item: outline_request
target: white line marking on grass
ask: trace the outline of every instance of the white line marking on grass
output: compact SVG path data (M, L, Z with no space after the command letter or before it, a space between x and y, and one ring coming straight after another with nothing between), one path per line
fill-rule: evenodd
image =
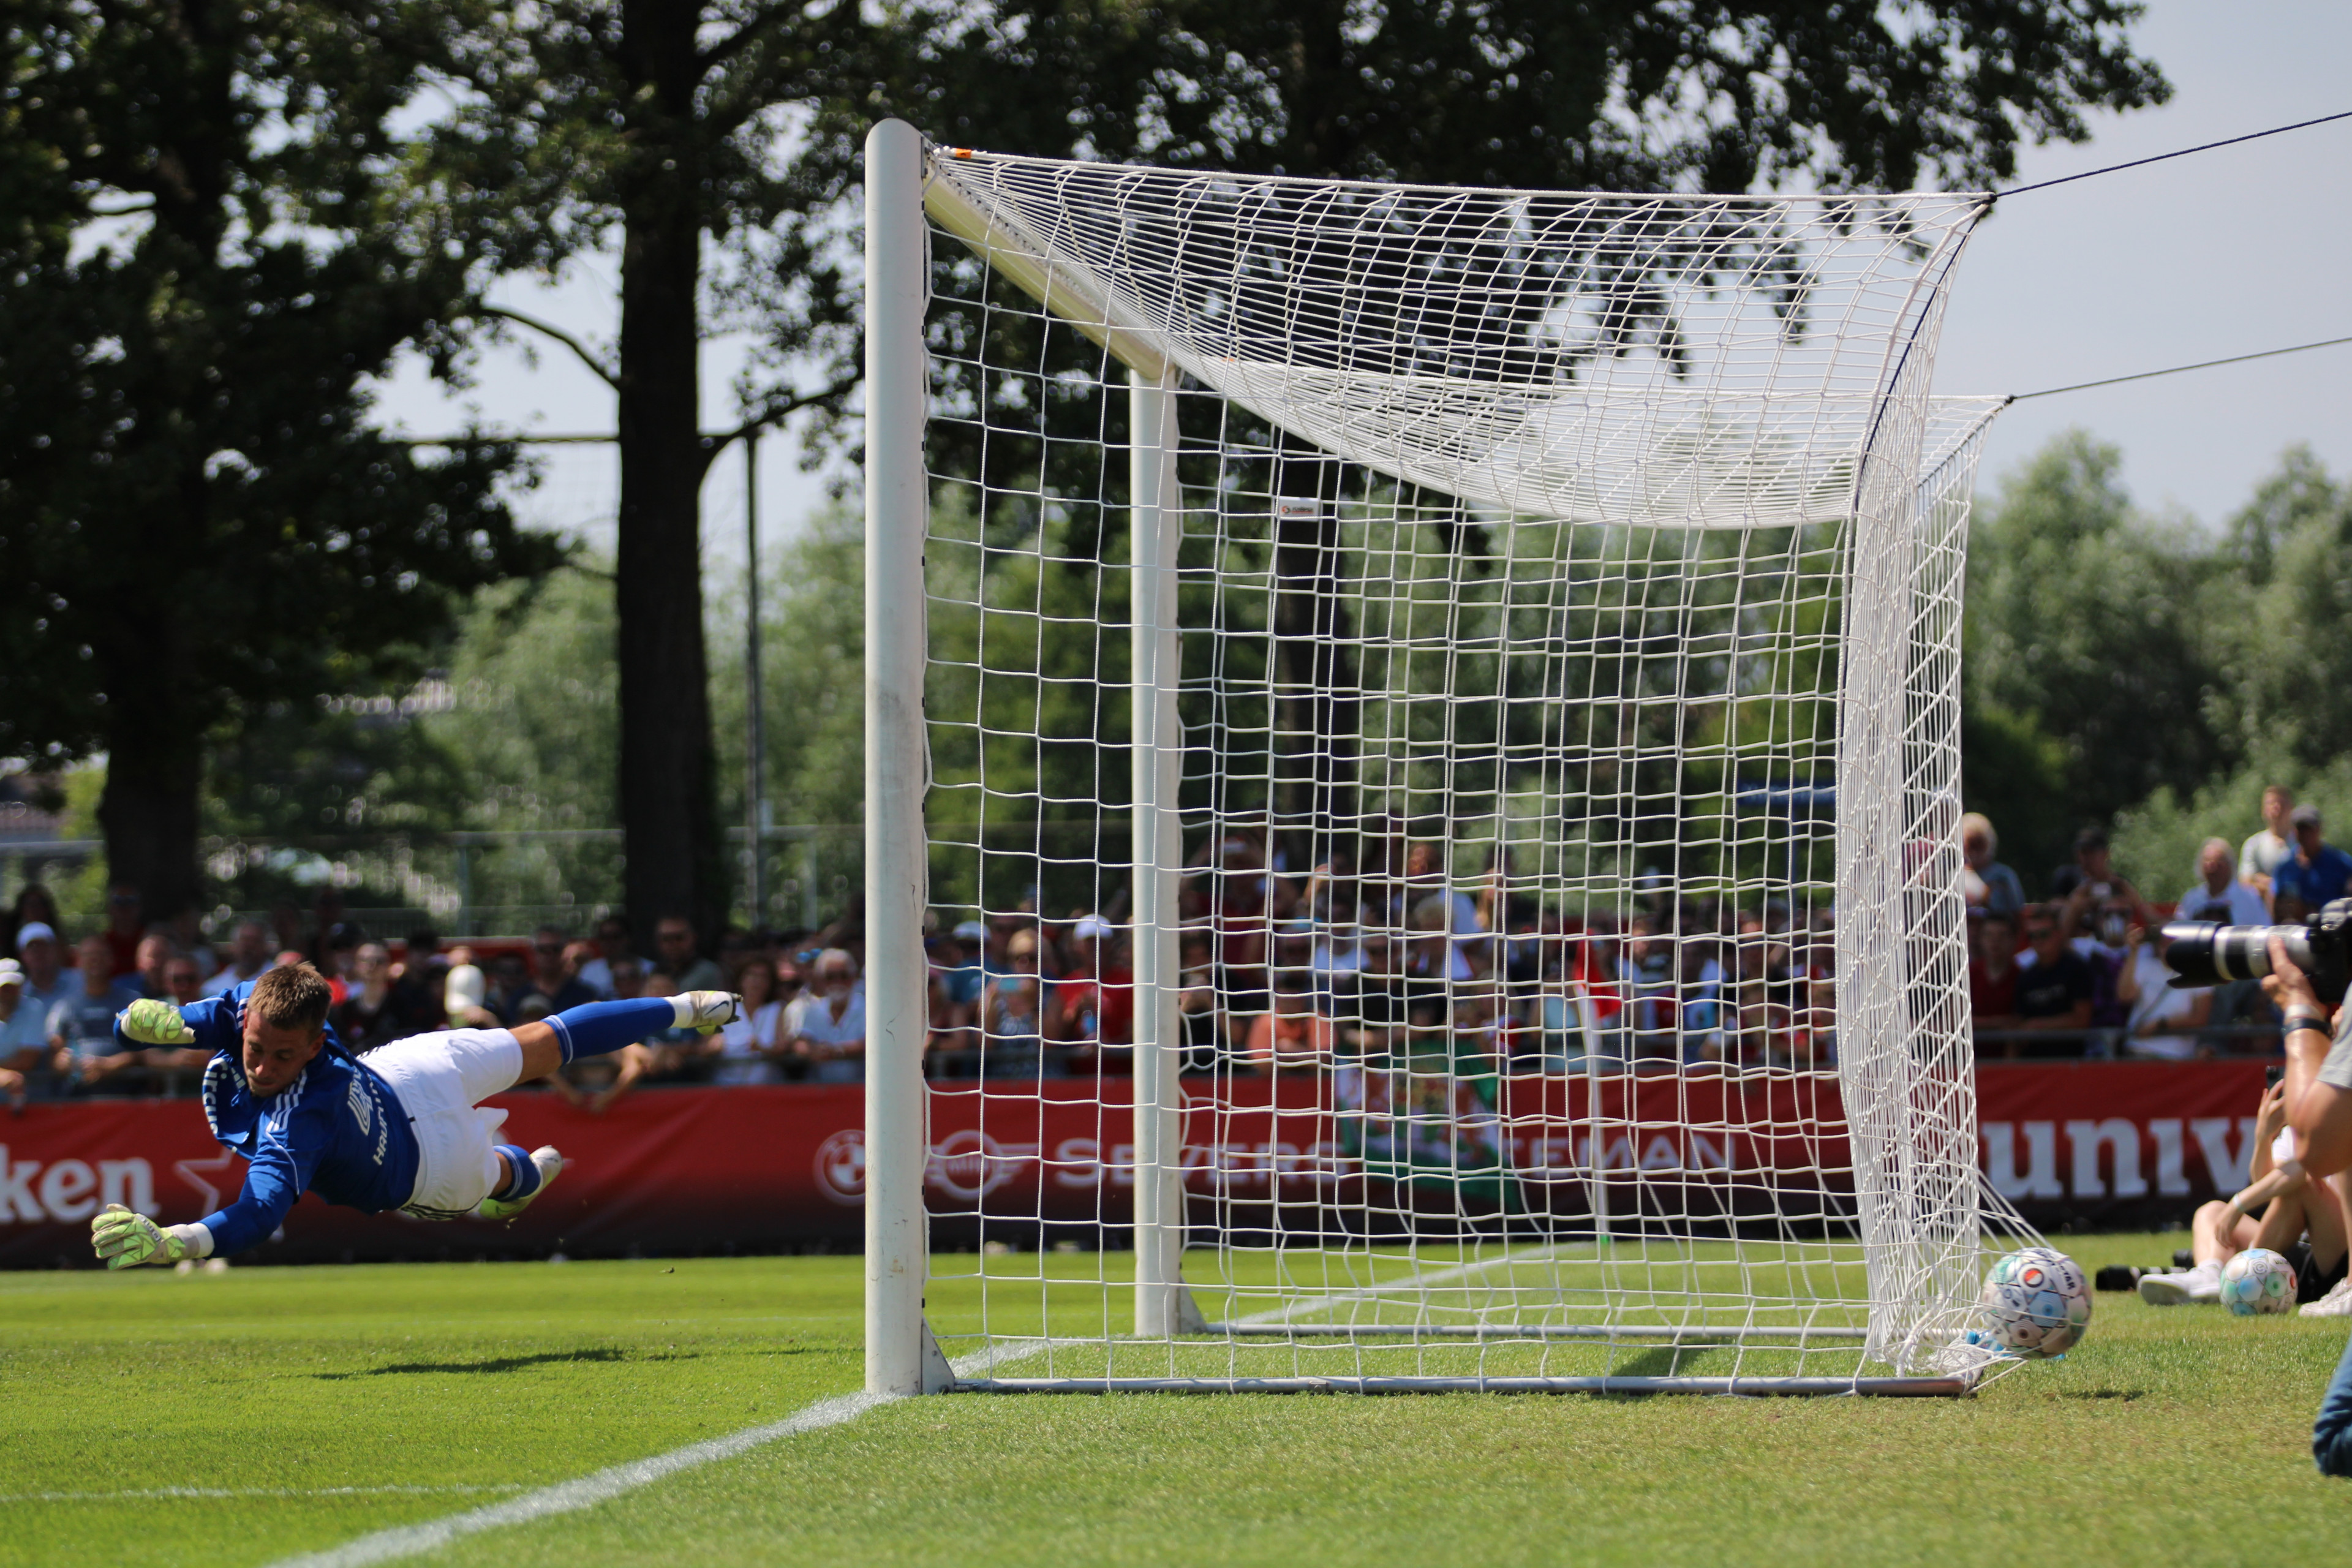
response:
M678 1472L726 1459L782 1437L845 1423L897 1396L859 1393L822 1399L783 1419L619 1466L445 1519L376 1531L325 1552L282 1559L269 1568L356 1568L422 1554L474 1533L593 1507ZM1553 1255L1559 1249L1547 1246L1425 1273L1246 1319L1244 1322L1280 1321L1299 1311L1462 1279L1502 1264ZM1030 1338L992 1344L952 1360L950 1369L961 1380L1044 1353L1057 1344L1093 1346L1102 1342L1092 1339Z
M494 1484L384 1485L312 1488L236 1488L166 1487L101 1491L49 1491L0 1496L0 1504L26 1502L94 1501L131 1500L193 1500L298 1498L379 1495L424 1495L510 1492L525 1489L520 1483Z
M1312 1298L1234 1321L1240 1326L1257 1326L1287 1322L1307 1313L1328 1310L1346 1303L1376 1300L1392 1293L1423 1289L1461 1279L1508 1263L1536 1261L1561 1255L1566 1249L1550 1243L1536 1247L1508 1251L1488 1259L1428 1271L1418 1271L1394 1280L1333 1295Z
M1043 1353L1058 1342L1048 1338L1030 1338L992 1342L978 1350L950 1359L950 1369L957 1378L963 1379L987 1375L998 1366L1025 1361ZM1100 1341L1069 1342L1061 1342L1099 1344Z
M576 1479L536 1489L517 1498L435 1521L379 1531L328 1551L283 1559L272 1568L353 1568L418 1555L474 1533L593 1507L674 1474L731 1458L777 1439L845 1423L893 1397L859 1393L822 1399L782 1420L613 1467Z

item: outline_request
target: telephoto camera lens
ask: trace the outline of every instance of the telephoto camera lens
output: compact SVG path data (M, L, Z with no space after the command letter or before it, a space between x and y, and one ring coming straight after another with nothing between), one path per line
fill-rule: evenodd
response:
M2309 928L2300 925L2265 926L2232 926L2217 923L2175 921L2163 927L2163 962L2174 973L2174 987L2200 987L2265 976L2272 972L2268 943L2273 934L2283 938L2290 958L2308 971L2312 966Z

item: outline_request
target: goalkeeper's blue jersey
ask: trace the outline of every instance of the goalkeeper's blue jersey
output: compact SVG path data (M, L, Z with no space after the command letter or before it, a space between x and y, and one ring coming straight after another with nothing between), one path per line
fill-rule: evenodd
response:
M315 1191L329 1202L372 1213L400 1207L414 1194L419 1163L417 1142L395 1094L372 1069L347 1053L330 1025L325 1046L290 1086L264 1100L250 1092L241 1065L243 1015L254 982L246 982L219 995L179 1009L200 1046L215 1051L203 1079L203 1108L215 1138L249 1162L243 1190L234 1202L202 1221L212 1233L215 1257L238 1252L269 1237L304 1190Z

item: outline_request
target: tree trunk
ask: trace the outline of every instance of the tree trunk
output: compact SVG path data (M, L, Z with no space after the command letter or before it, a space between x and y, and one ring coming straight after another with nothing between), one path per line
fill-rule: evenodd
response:
M95 650L105 677L108 753L107 780L98 812L105 840L110 879L137 887L149 921L167 920L201 900L197 844L205 730L202 708L173 677L187 662L176 651L171 606L141 605L148 585L129 580L110 618L111 636ZM202 485L192 487L201 518ZM202 537L199 523L189 535Z
M625 840L627 908L643 933L665 915L686 915L707 943L724 916L701 595L698 492L706 463L698 426L698 279L701 225L691 159L696 5L645 0L624 7L624 59L632 79L652 88L652 104L631 116L644 150L625 193L618 413L621 478L616 563L621 721L619 799Z
M1274 601L1272 605L1277 784L1271 826L1290 841L1307 867L1327 861L1339 849L1359 859L1358 752L1361 705L1354 663L1345 641L1353 630L1343 599L1335 461L1285 433L1275 484L1278 503L1273 527Z

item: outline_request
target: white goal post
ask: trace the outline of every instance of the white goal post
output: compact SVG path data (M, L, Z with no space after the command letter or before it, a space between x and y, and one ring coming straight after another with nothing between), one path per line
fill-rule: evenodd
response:
M1443 189L1055 162L941 149L890 121L866 144L866 1358L871 1391L1533 1390L1954 1394L2004 1364L1970 1335L1987 1253L2032 1236L1979 1182L1958 836L1959 612L1967 521L1981 437L2001 400L1934 396L1934 353L1951 273L1987 197L1936 194L1735 197Z

